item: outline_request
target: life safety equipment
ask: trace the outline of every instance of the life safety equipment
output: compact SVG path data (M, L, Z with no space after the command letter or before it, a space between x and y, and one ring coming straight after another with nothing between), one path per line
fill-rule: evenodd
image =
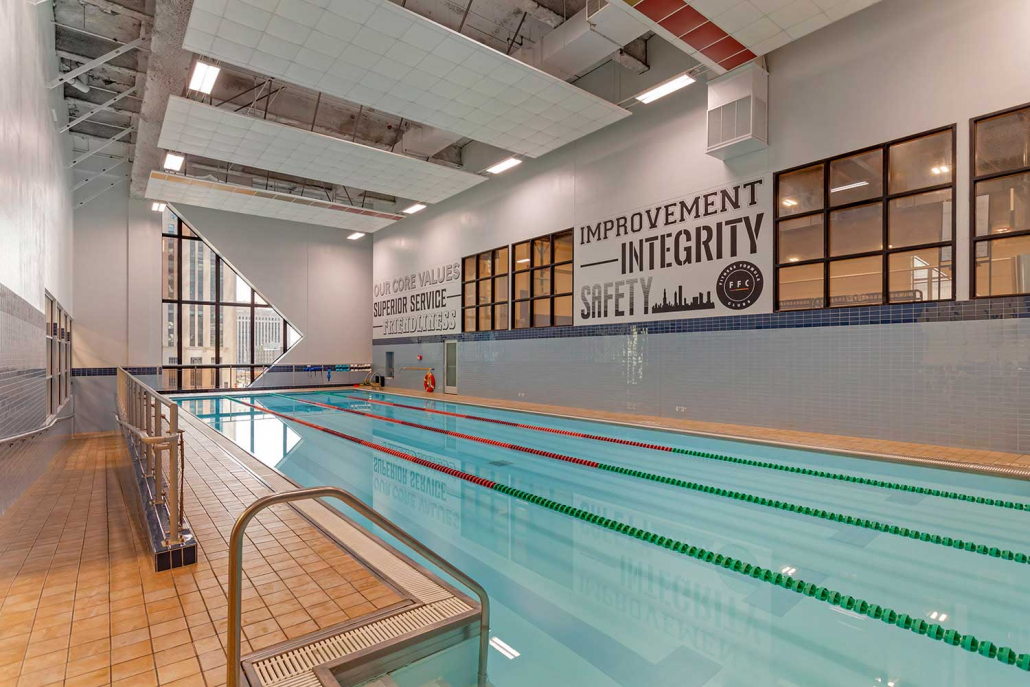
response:
M427 393L432 393L435 389L435 385L436 381L432 371L426 373L424 380L424 388Z

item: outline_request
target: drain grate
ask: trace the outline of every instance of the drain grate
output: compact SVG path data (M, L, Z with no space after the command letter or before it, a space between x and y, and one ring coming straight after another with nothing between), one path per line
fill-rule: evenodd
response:
M303 685L313 684L308 676L315 667L412 633L416 633L432 625L472 611L472 607L455 596L445 600L426 605L354 628L324 639L254 662L253 667L263 687L299 687Z

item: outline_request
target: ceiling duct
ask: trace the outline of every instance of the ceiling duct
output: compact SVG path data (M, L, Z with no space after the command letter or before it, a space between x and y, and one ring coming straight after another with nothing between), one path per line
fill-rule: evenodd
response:
M630 14L609 8L606 0L588 0L586 7L546 35L537 43L514 52L512 56L530 65L559 78L567 80L581 74L637 38L648 32L648 27Z

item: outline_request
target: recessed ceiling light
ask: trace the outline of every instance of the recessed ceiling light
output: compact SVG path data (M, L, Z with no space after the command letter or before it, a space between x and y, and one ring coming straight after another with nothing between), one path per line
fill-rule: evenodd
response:
M936 166L931 168L932 173L935 175L945 174L949 172L950 168L946 165Z
M415 203L410 206L402 211L403 213L408 214L413 214L425 209L427 205L420 203Z
M637 100L646 104L678 90L695 82L693 78L686 74L682 74L636 96Z
M220 67L197 61L188 89L198 91L204 94L211 94L216 79L220 71Z
M510 157L486 169L487 172L496 175L508 170L522 163L520 159L514 157Z
M184 162L184 156L169 152L166 155L164 162L164 169L177 172L181 170Z
M865 186L869 185L869 181L861 181L857 182L830 189L830 192L833 193L848 190Z
M154 202L152 205L152 211L159 212L164 212L166 208L166 204L161 202Z
M348 240L356 240L361 238L365 236L365 233L359 232L355 232L347 236Z

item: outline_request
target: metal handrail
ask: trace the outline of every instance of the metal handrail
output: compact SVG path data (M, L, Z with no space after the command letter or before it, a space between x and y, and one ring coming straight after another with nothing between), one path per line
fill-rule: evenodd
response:
M0 446L2 446L31 438L45 432L50 429L59 422L73 418L74 414L60 417L54 416L50 417L44 425L36 429L22 433L5 437L0 439Z
M183 540L181 529L182 517L182 505L179 492L180 470L177 449L182 445L178 422L178 405L119 366L117 370L116 421L139 441L141 466L143 475L153 479L154 489L151 505L163 504L167 506L169 528L166 544L171 545L181 544ZM164 483L163 453L168 450L168 484ZM168 409L167 417L162 411Z
M484 588L460 570L352 494L338 487L322 486L272 494L259 498L244 510L234 525L229 544L229 569L227 646L227 687L240 687L241 653L242 562L244 533L249 522L262 510L273 505L300 500L327 497L335 497L371 520L378 526L431 561L470 588L479 597L481 608L478 687L487 687L487 668L490 608L488 595Z

